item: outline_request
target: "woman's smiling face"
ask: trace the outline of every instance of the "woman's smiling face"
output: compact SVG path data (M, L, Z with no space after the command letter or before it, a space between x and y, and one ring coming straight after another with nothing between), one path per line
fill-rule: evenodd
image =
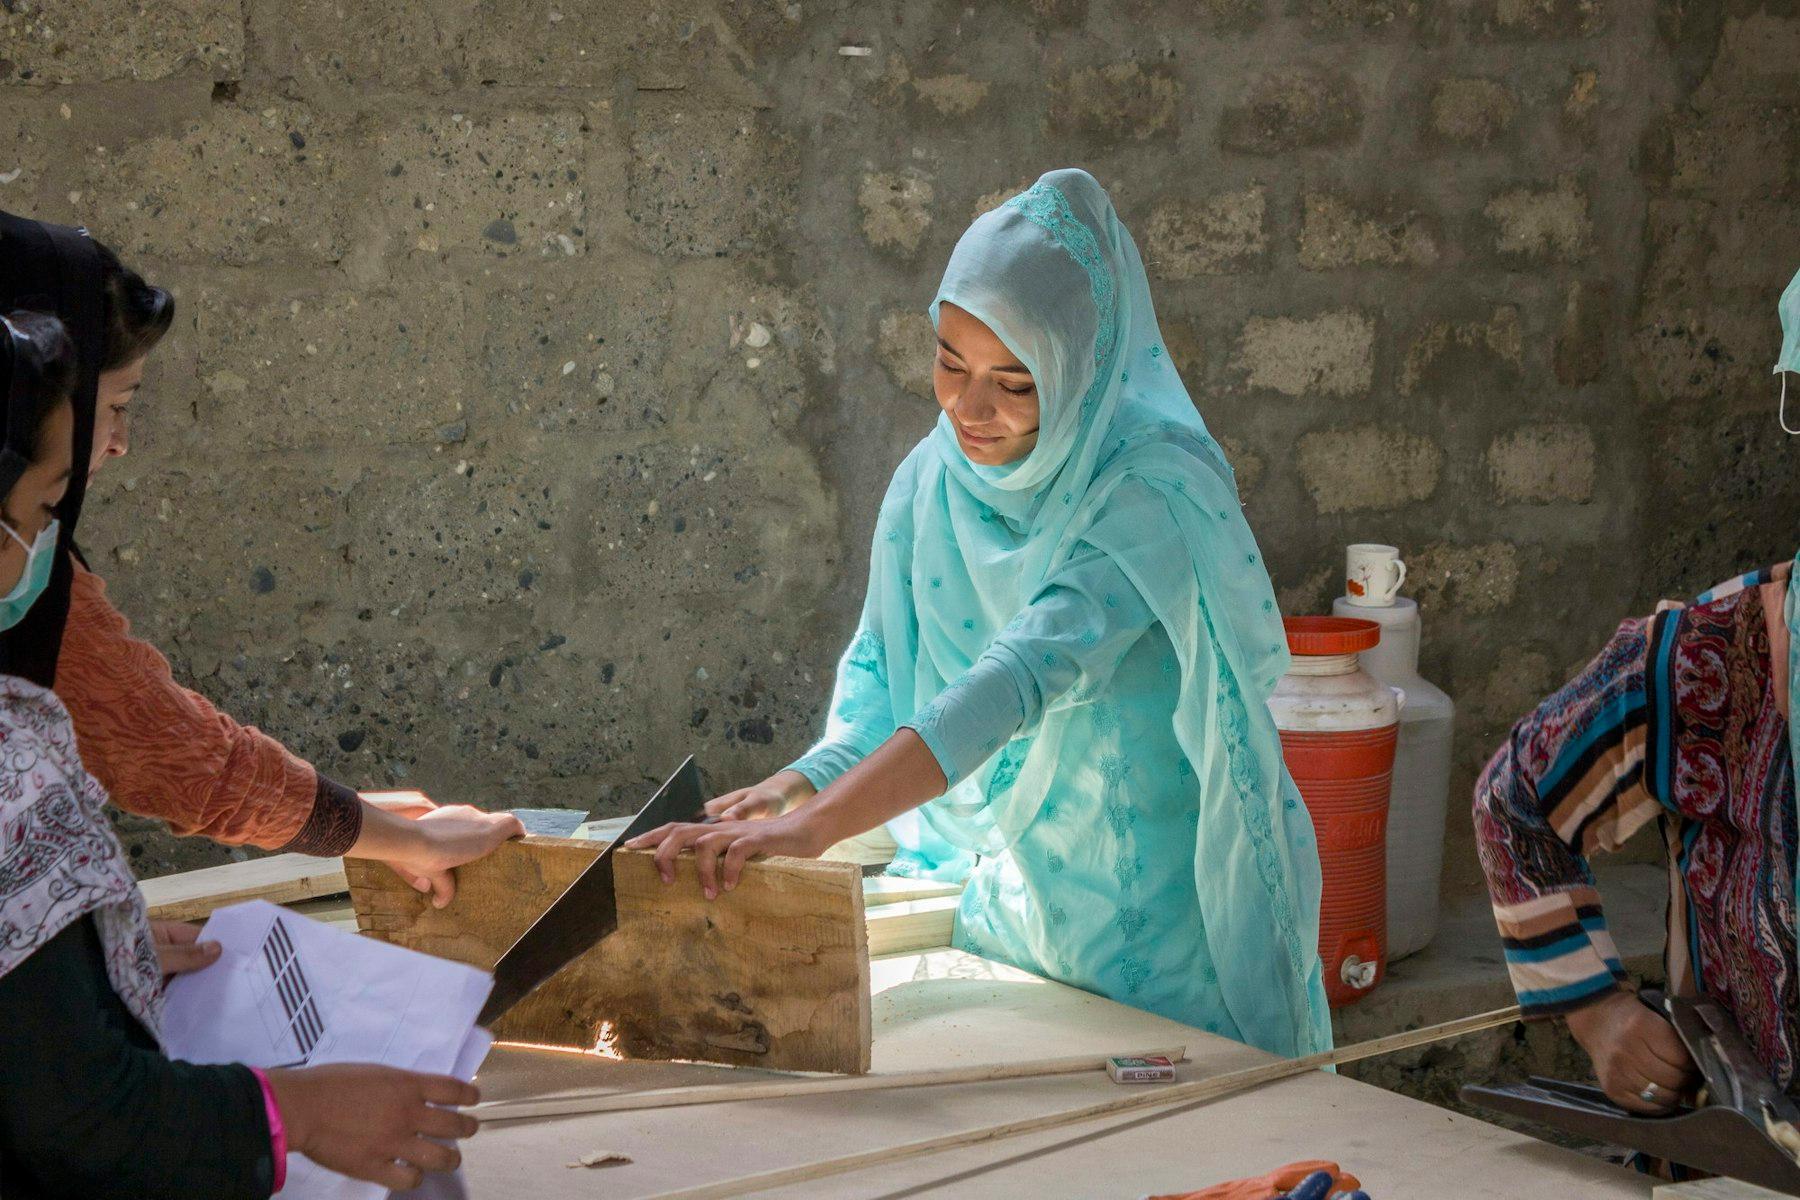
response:
M963 452L973 463L990 466L1006 465L1027 457L1036 444L1039 428L1039 395L1030 372L988 326L961 308L947 302L940 304L938 315L938 346L932 378L937 401L951 421Z

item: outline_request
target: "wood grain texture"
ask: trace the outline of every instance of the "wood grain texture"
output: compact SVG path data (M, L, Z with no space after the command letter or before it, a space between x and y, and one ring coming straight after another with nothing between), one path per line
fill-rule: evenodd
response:
M865 905L871 909L886 905L941 897L960 896L964 888L964 884L912 879L894 876L866 876L863 882Z
M867 915L869 952L872 958L895 954L911 954L949 946L953 938L955 918L960 901L959 894L948 895L886 904L870 909Z
M664 886L648 853L620 850L614 860L619 929L562 969L497 1023L500 1039L585 1048L597 1045L630 1058L692 1059L791 1070L862 1073L870 1066L870 997L867 939L860 874L852 865L775 858L749 864L736 889L709 903L701 894L691 856L680 859L676 882ZM382 864L351 860L348 880L359 926L371 936L487 969L600 852L603 844L579 839L528 838L504 844L492 856L459 869L456 899L437 911Z
M339 858L322 858L296 854L282 854L146 880L139 884L151 918L186 921L201 920L218 908L252 899L263 899L279 905L344 893L347 889L345 861Z

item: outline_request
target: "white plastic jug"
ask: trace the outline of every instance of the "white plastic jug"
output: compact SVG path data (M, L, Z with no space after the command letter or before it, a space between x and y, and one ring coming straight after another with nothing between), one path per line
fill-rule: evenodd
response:
M1449 786L1454 705L1449 695L1418 675L1421 622L1417 601L1402 597L1385 606L1357 606L1346 596L1334 601L1333 615L1374 620L1383 627L1380 645L1361 654L1362 667L1381 682L1400 690L1404 695L1391 792L1387 838L1388 962L1394 962L1427 946L1435 934L1439 915L1441 870Z

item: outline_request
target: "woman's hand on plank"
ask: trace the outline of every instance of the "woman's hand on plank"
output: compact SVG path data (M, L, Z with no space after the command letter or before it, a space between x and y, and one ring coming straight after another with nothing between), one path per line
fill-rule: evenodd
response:
M913 729L903 727L863 760L814 797L811 782L798 772L783 771L757 787L789 789L790 808L779 815L767 815L761 800L751 806L760 819L729 818L706 823L669 824L625 843L629 850L655 849L657 869L665 883L674 881L676 857L685 850L694 850L702 888L708 900L736 886L746 860L761 855L817 858L835 843L877 827L944 791L948 782L931 749ZM709 813L735 813L738 802L709 807Z
M376 807L365 811L365 838L372 841L377 822L390 827L385 841L379 845L365 847L362 840L348 854L384 861L414 889L431 894L433 907L444 908L455 895L454 868L486 856L506 840L526 834L521 821L510 813L491 813L466 805L435 806L415 818L399 818Z
M826 848L802 810L755 820L729 820L703 824L677 823L662 826L626 843L626 848L636 850L654 849L656 867L665 884L675 882L675 859L683 850L693 850L703 893L709 900L736 887L745 863L756 856L816 857Z
M797 771L785 770L757 784L731 792L706 802L704 808L708 817L732 821L754 820L777 816L811 798L815 791L809 779Z

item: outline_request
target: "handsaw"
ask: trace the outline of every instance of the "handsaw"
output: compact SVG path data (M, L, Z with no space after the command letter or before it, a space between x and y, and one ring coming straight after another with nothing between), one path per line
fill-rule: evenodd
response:
M1640 994L1647 1004L1669 1019L1704 1076L1708 1102L1698 1107L1683 1105L1665 1115L1641 1115L1614 1104L1600 1088L1533 1076L1524 1084L1495 1087L1467 1085L1459 1092L1464 1102L1514 1115L1711 1173L1724 1175L1790 1195L1800 1196L1800 1108L1776 1086L1725 1009L1710 998L1688 999L1647 991Z
M629 840L668 823L701 818L704 800L698 769L691 755L619 834L510 947L495 964L493 988L476 1022L489 1027L523 998L572 960L613 931L618 923L612 856L617 848Z

